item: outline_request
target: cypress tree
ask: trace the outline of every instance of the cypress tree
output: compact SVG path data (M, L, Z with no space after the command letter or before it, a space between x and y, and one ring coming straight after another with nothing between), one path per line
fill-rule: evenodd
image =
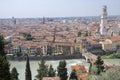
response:
M84 37L89 36L89 34L87 30L84 36L86 36Z
M27 54L26 53L27 58L26 65L25 78L25 80L32 80L31 70L30 67L29 58Z
M68 77L67 74L66 62L67 61L64 60L60 61L58 67L57 66L58 76L59 76L61 80L67 80Z
M16 68L14 68L16 67L12 68L11 72L11 76L13 80L19 80L18 77L19 73L18 73Z
M75 69L74 71L73 69L70 75L70 80L77 80L77 77Z
M97 75L98 75L102 72L104 71L104 65L103 67L104 61L100 58L102 57L98 56L96 62L95 63L97 70Z
M48 70L48 77L55 77L56 73L54 72L56 72L53 68L51 64Z
M77 36L80 37L81 37L82 34L81 31L78 31Z
M0 35L0 80L11 80L10 70L9 66L10 68L10 65L5 56L4 47L4 40L3 36Z
M0 55L4 56L5 58L4 46L4 40L3 36L0 35Z
M36 76L37 79L42 80L43 77L47 77L48 75L48 66L46 65L44 60L42 59L41 58L41 63L39 63L39 69L37 69L38 74Z
M5 57L0 55L0 80L11 80L10 70L9 72L10 69L9 67L10 65L8 61L7 61Z

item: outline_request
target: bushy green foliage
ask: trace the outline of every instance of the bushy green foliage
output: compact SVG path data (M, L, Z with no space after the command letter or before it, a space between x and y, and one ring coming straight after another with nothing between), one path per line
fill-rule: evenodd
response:
M55 74L56 70L54 70L51 64L48 70L48 77L55 77L56 76L56 72Z
M117 58L120 58L120 52L117 52L116 54Z
M6 45L10 43L9 41L4 40L3 43L4 41L4 45Z
M10 65L5 56L4 48L4 44L3 40L4 40L3 36L0 35L0 80L11 80L10 70L9 66L10 68Z
M107 71L105 71L107 72L102 74L103 78L106 78L106 80L120 80L120 67L114 67L116 68L112 68ZM107 74L106 75L106 76L103 75ZM108 76L108 77L107 78L107 76Z
M11 76L13 80L19 80L18 77L19 73L18 73L16 68L14 68L16 67L12 68L11 72Z
M4 47L4 40L3 36L0 35L0 55L5 56Z
M86 33L85 32L84 37L88 36L89 34L87 30Z
M0 53L0 80L11 80L11 77L9 69L10 70L9 66L11 65L9 63L3 55L2 57Z
M66 61L65 60L61 60L59 63L58 68L57 66L58 76L59 76L61 80L67 80L68 77L67 74Z
M80 37L81 37L82 34L81 31L78 31L77 36Z
M54 69L51 64L49 68L48 69L48 65L46 65L44 60L42 58L41 61L39 64L39 68L37 70L38 74L36 76L37 79L42 80L43 77L55 77L56 75L56 70L54 70Z
M23 36L27 39L25 40L33 40L35 38L29 33L24 32L23 34L22 32Z
M84 79L86 80L98 80L97 75L90 75L86 78Z
M103 60L99 57L98 57L95 63L95 64L90 63L89 70L89 76L90 74L94 75L98 75L102 72L104 71Z
M70 80L77 80L77 77L76 72L77 71L73 70L72 71L70 74Z
M52 55L52 47L51 46L47 46L47 53L48 55Z
M85 80L120 80L120 67L116 67L114 68L109 69L105 72L102 72L101 75L93 75L93 74L88 76Z
M98 75L102 72L104 71L104 66L103 65L104 63L100 56L98 56L96 61L95 64L97 69L97 73Z
M38 74L36 76L37 79L42 80L43 77L47 77L48 75L48 66L46 65L44 60L42 59L40 64L39 62L39 68L37 70Z

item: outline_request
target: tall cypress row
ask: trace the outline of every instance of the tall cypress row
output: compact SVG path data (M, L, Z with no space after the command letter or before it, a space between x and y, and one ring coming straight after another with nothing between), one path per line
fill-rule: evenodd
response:
M16 68L14 66L11 71L11 76L13 80L19 80L18 77L19 73L18 73Z
M26 55L26 59L27 57L26 63L26 67L25 76L25 80L32 80L31 70L30 67L29 58L27 54Z

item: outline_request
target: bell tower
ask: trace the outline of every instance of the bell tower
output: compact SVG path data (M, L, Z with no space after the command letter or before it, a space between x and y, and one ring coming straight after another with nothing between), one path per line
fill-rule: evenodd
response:
M102 35L106 35L107 33L107 6L105 4L102 9L101 21L100 26L100 34Z

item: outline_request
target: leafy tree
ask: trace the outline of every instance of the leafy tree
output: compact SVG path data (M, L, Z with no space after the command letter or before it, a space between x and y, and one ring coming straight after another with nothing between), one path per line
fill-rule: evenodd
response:
M95 64L97 69L97 73L98 75L102 72L104 71L104 66L103 65L104 63L100 56L98 56L96 61Z
M0 55L5 56L4 47L4 40L3 36L0 35Z
M27 58L26 65L25 78L25 80L32 80L31 70L30 67L29 58L27 54L26 53Z
M51 64L48 70L48 77L55 77L56 73L55 74L56 70L54 70L52 66Z
M77 36L80 37L81 37L82 34L81 31L78 31Z
M39 69L37 69L38 74L36 76L37 79L42 80L43 77L47 77L48 75L48 66L46 65L44 60L42 59L41 58L41 63L39 63Z
M16 68L14 68L16 67L12 68L11 72L11 76L13 80L19 80L18 77L19 73L18 73Z
M10 69L9 67L10 65L5 56L4 48L4 44L3 40L4 40L3 36L0 35L0 80L11 80Z
M57 66L58 76L59 76L61 80L67 80L68 77L67 74L66 61L65 60L61 60L59 63L58 68Z
M52 47L50 46L46 46L48 47L47 52L47 54L52 55Z
M87 30L84 36L85 36L85 37L89 35L88 31Z
M72 70L71 74L70 75L70 80L77 80L76 70Z
M0 55L0 80L11 80L11 79L10 70L9 72L10 68L9 68L10 64L9 63L4 56Z
M24 32L23 34L22 32L23 36L27 39L25 40L33 40L35 38L29 33Z
M10 41L3 40L5 46L6 45L10 43Z

